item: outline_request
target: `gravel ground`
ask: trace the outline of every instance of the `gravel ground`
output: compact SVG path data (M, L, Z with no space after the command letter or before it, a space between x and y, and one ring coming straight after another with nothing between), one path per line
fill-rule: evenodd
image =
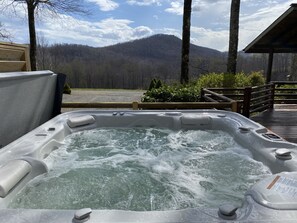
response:
M82 89L72 89L71 95L64 94L63 97L63 102L131 102L136 101L140 102L144 92L146 91L141 90L94 90L86 89L88 90Z

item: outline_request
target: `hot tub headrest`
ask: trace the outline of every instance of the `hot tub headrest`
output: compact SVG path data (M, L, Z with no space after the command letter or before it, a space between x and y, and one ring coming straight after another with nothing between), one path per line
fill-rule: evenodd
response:
M192 116L194 115L190 115L188 116L183 116L181 119L182 124L187 125L199 125L197 126L205 125L209 125L211 124L211 120L212 120L210 116L205 115L201 115L197 116L199 115Z
M0 197L4 198L14 186L24 178L31 170L31 166L27 161L23 160L14 160L10 161L5 165L0 168Z
M95 118L93 116L89 115L83 115L85 116L71 117L67 120L68 127L72 128L78 127L91 124L95 123Z

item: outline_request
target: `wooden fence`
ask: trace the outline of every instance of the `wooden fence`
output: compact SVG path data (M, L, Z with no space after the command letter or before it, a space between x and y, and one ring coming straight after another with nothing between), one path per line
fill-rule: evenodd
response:
M214 100L213 93L211 94L209 92L214 92L222 98L222 96L226 99L237 101L237 112L249 118L251 114L257 112L261 112L269 108L273 108L274 98L274 84L269 84L267 85L259 86L255 87L237 88L218 88L202 89L201 94L204 101L209 101L209 97L213 102Z
M29 47L28 45L14 44L10 43L0 42L0 72L4 72L25 71L29 71L31 70L31 66L29 56Z
M297 82L289 81L278 81L276 82L271 82L275 84L275 86L274 103L277 104L297 104Z
M63 103L62 106L64 108L126 108L135 110L150 109L219 109L230 110L236 112L237 110L237 102L235 101L231 101L229 102L206 102L208 103L200 102L145 102L111 102L89 103Z
M201 102L163 102L157 103L145 102L120 102L82 103L63 103L61 107L68 108L126 108L135 110L140 109L217 109L230 110L241 114L249 118L253 114L264 111L268 109L272 109L275 103L290 103L297 104L297 82L274 82L269 84L261 86L241 88L202 88L200 98Z
M233 100L237 101L237 112L242 114L247 117L255 113L264 111L268 109L272 109L274 104L297 104L297 82L286 82L273 82L269 84L261 86L241 88L214 88L202 89L201 94L201 99L204 101L220 102L225 101L229 101Z

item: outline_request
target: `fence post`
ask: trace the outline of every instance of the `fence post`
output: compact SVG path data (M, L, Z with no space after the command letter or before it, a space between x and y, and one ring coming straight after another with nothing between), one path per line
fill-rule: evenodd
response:
M201 88L200 95L200 102L204 102L205 100L204 101L204 97L205 91L204 93L204 88Z
M138 110L138 102L132 102L132 109L134 110Z
M252 88L250 87L246 87L244 90L243 108L243 110L242 115L243 115L248 118L249 118L250 114L250 104L251 98Z
M233 100L231 102L231 108L232 112L238 112L238 105L237 101Z

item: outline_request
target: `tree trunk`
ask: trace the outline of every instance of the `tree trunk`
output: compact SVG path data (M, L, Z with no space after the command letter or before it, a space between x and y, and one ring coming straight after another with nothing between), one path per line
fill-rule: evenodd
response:
M190 36L191 16L191 8L192 0L184 0L184 7L183 22L183 26L182 45L182 52L181 71L181 76L180 80L181 84L188 83L189 81L189 60L190 40Z
M238 43L239 24L240 4L240 0L232 0L231 4L230 21L229 40L228 63L227 61L227 73L236 74L237 57Z
M32 71L36 71L37 70L36 63L36 47L37 43L36 38L35 21L35 17L34 10L35 12L35 7L33 3L27 3L28 17L29 34L30 38L30 55L31 67Z

